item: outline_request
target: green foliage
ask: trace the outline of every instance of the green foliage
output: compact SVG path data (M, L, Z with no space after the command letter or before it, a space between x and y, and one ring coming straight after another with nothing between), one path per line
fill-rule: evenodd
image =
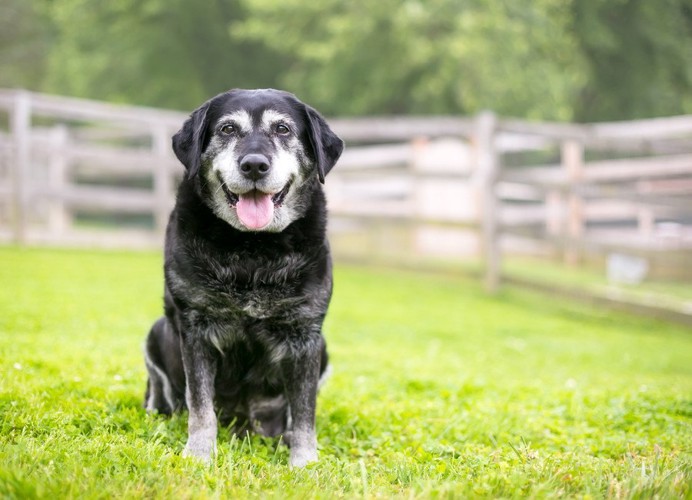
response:
M28 2L24 0L4 0L0 5L0 68L0 87L19 88L39 88L40 82L44 77L46 61L46 56L49 50L52 37L50 21L36 2Z
M180 456L186 433L186 415L168 418L146 415L141 406L145 377L140 345L152 321L161 311L161 257L156 254L117 253L0 248L0 443L0 496L12 498L205 498L462 497L535 497L688 498L692 481L692 400L692 339L685 328L591 310L511 290L496 298L485 297L477 283L465 279L337 266L335 298L325 327L335 372L320 394L317 420L321 462L296 472L287 468L288 450L269 439L231 437L225 428L220 434L219 455L210 469Z
M687 0L664 0L653 2L638 0L592 0L573 3L575 33L588 62L588 78L580 97L576 118L583 120L599 120L630 119L686 113L692 113L692 4Z
M253 17L231 24L235 38L259 41L277 52L294 55L298 60L282 77L281 82L329 113L352 114L431 113L445 114L472 113L488 108L503 114L565 120L571 118L571 105L578 90L581 61L567 29L569 11L561 0L545 0L529 3L444 0L424 1L383 0L379 2L330 0L320 3L290 0L277 4L271 0L243 0ZM267 37L266 33L282 33L282 37Z
M274 56L253 43L232 43L227 32L227 24L244 16L236 0L214 0L195 4L193 9L187 0L120 0L116 2L104 2L97 0L60 0L51 4L49 11L59 33L56 44L51 52L49 72L44 88L52 92L173 108L191 109L210 97L231 87L273 86L275 77L281 66Z
M30 2L7 0L0 10L0 86L19 86L50 92L188 110L217 93L233 87L281 87L294 92L329 115L426 114L472 114L487 108L502 114L534 119L567 120L613 120L692 112L692 10L688 0L537 0L520 2L507 0L360 0L311 2L306 0L215 0L193 3L188 0L37 0Z

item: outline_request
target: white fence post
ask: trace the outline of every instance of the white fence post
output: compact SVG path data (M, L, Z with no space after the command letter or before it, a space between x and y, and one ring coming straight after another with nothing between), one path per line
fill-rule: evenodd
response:
M67 126L63 124L59 124L52 128L49 138L50 144L49 174L50 202L48 218L49 225L49 229L53 236L57 238L64 236L66 231L71 224L72 217L66 206L64 197L68 182L68 161L67 157L68 137L69 132Z
M429 139L425 136L414 137L410 142L411 148L411 160L409 166L409 174L413 182L413 188L410 193L411 213L411 224L409 228L410 248L413 253L418 254L420 245L420 235L423 228L424 208L425 200L421 192L420 187L424 181L425 174L422 169L421 162L429 146Z
M584 146L577 140L564 140L561 145L561 159L569 184L569 192L567 200L566 243L565 260L568 265L577 265L581 258L581 252L578 246L583 239L585 226L584 219L584 203L582 197L577 191L583 178L584 170Z
M499 164L495 141L497 126L497 119L495 114L485 110L476 117L476 130L474 144L476 148L476 166L481 185L481 227L482 249L485 266L485 272L484 281L486 290L491 293L495 293L499 289L501 277L501 253L499 237L498 212L498 201L495 189L499 174Z
M29 178L30 158L31 110L31 95L26 91L19 91L15 92L10 125L14 150L12 157L13 185L14 196L13 205L13 236L15 243L22 245L26 243L28 216L27 212L29 203L27 182Z
M168 162L170 146L170 139L167 127L161 124L159 124L152 129L152 149L156 157L156 162L153 172L153 176L155 203L154 215L155 229L159 235L164 235L172 205L173 186L172 173Z

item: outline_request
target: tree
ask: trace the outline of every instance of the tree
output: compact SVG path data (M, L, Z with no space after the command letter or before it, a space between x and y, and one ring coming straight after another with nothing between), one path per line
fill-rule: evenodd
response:
M41 88L45 73L46 58L53 36L50 22L42 9L43 5L37 2L27 2L23 0L5 0L0 5L0 68L0 87L19 87L37 90Z
M271 0L243 0L250 15L231 24L231 32L236 40L250 40L262 43L274 51L294 57L296 61L279 80L282 84L332 114L449 113L472 113L487 107L503 114L568 120L572 115L572 104L582 83L583 63L569 31L569 6L564 0L539 0L529 3L507 1L457 0L382 0L371 2L365 0L308 2L304 0L285 0L279 4Z
M217 93L232 87L278 87L290 90L330 115L416 114L473 114L484 108L523 118L588 121L636 118L692 112L692 3L688 0L420 0L281 0L209 0L193 3L188 0L7 0L0 7L0 85L115 101L188 110Z
M183 109L190 109L211 96L232 87L270 86L275 84L275 76L283 63L256 42L232 42L226 28L231 21L243 18L243 11L236 0L212 0L191 4L184 0L124 0L109 2L94 0L56 0L52 5L51 16L58 32L57 42L50 54L48 76L45 88L52 92L116 101Z
M578 1L573 2L573 30L587 61L588 78L577 101L575 117L582 121L628 119L687 113L692 113L692 4L687 0L592 0Z

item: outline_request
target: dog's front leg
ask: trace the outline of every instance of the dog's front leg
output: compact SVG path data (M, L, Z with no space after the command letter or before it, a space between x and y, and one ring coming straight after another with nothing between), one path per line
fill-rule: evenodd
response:
M194 341L184 340L182 344L182 351L186 380L186 402L189 410L188 425L188 440L182 455L196 457L208 463L216 452L217 420L214 408L214 387L216 372L216 360L206 346Z
M319 343L315 342L311 344L299 353L285 359L282 365L285 384L286 395L290 409L292 421L290 440L291 453L289 463L290 467L303 467L309 463L317 460L317 444L315 428L315 418L316 402L320 365L320 354Z

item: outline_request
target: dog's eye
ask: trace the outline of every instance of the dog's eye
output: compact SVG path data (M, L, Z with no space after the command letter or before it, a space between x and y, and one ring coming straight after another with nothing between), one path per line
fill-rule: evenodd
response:
M235 125L228 123L230 124L225 124L219 129L222 134L229 135L236 133L237 130Z
M290 133L290 128L286 125L282 123L279 123L275 125L275 132L280 135L286 135Z

